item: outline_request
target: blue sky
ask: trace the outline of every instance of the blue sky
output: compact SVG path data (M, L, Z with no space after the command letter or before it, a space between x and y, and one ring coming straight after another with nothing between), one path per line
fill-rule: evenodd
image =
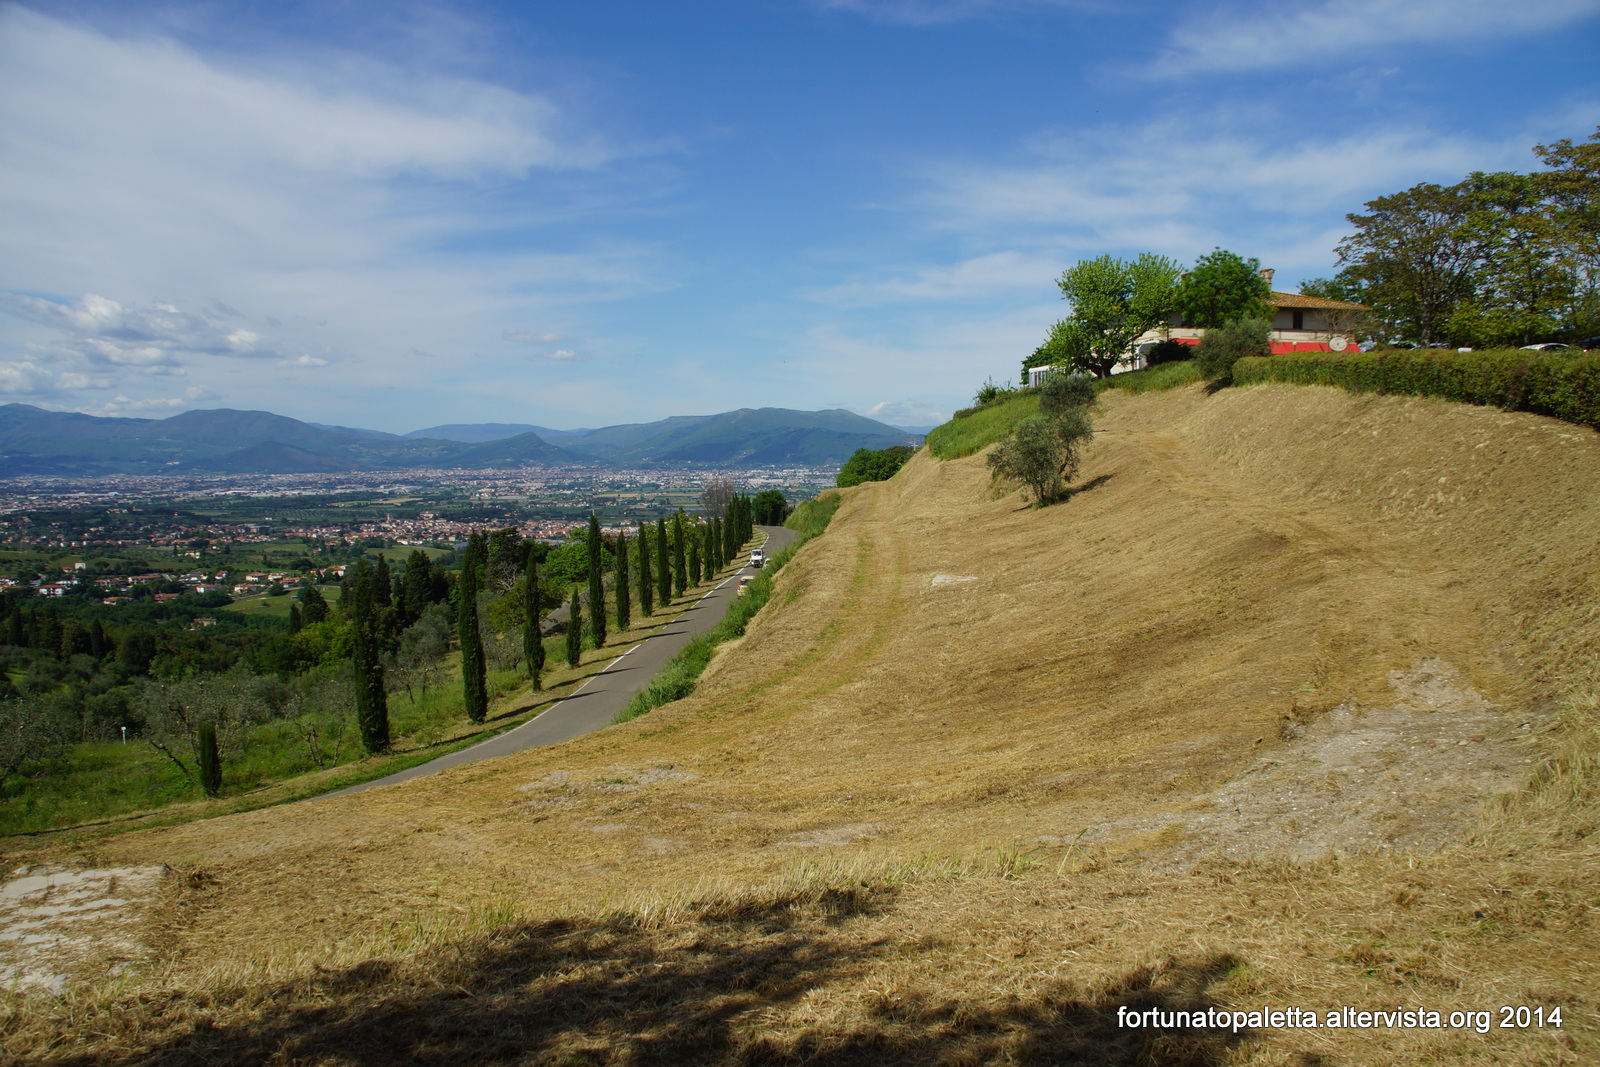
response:
M1007 380L1065 310L1053 279L1080 257L1157 251L1187 263L1218 245L1277 268L1278 289L1330 272L1345 213L1420 181L1454 182L1472 170L1534 170L1533 144L1588 136L1600 123L1600 0L1368 0L1208 3L1089 0L592 0L586 3L151 2L0 4L0 402L155 418L193 407L261 408L313 421L403 431L449 422L528 422L567 429L758 406L841 407L907 426L940 422L988 377Z

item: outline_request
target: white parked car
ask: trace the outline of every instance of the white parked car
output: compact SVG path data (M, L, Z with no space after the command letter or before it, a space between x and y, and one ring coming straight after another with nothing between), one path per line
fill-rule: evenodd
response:
M762 548L753 549L750 556L750 565L758 569L764 566L765 558Z

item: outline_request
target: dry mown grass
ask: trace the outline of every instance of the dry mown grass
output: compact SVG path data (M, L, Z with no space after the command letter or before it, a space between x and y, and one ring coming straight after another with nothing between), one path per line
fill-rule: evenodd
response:
M192 1057L212 1062L641 1062L1580 1063L1595 1056L1596 939L1594 723L1600 580L1600 443L1593 434L1528 416L1316 389L1270 388L1110 397L1084 478L1097 487L1042 511L990 492L981 460L915 460L893 481L853 489L830 530L783 571L770 609L706 673L694 697L577 741L363 795L116 838L94 860L176 868L143 922L150 959L122 985L12 1003L0 1052L44 1061L133 1063ZM1159 1005L1486 1009L1508 1004L1565 1008L1561 1031L1288 1031L1154 1036L1116 1026L1116 1008ZM1271 833L1218 805L1233 783L1293 779L1311 800ZM1383 759L1336 764L1306 739L1345 720L1367 728ZM1479 816L1478 771L1493 764L1532 781ZM1288 833L1327 858L1295 864L1274 854ZM1413 783L1406 771L1443 760L1461 773ZM1163 857L1207 852L1194 867L1164 869ZM1350 813L1379 813L1351 837Z

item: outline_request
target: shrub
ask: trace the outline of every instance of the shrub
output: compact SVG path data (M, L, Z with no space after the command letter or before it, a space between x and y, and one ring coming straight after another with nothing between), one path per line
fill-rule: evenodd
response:
M1356 353L1303 353L1241 360L1234 370L1235 385L1269 382L1339 386L1351 391L1425 396L1534 413L1600 429L1600 354L1571 355L1510 350L1463 353L1422 349Z
M1022 420L1015 429L987 458L992 476L1008 478L1020 482L1035 495L1036 502L1043 504L1062 496L1067 481L1076 473L1082 446L1093 433L1085 406L1071 407L1053 417L1035 416Z
M1191 360L1195 354L1193 346L1185 345L1175 340L1167 339L1152 344L1145 353L1146 367L1153 367L1161 364Z
M990 403L1014 391L1008 382L1003 385L995 382L990 376L974 395L974 404L980 407Z
M1093 379L1087 375L1076 373L1056 373L1049 376L1041 389L1039 408L1041 414L1048 417L1054 417L1074 408L1086 408L1095 405L1099 399Z
M1230 380L1234 363L1241 358L1271 356L1270 320L1256 318L1237 320L1218 328L1208 329L1196 349L1194 359L1204 377L1214 381Z

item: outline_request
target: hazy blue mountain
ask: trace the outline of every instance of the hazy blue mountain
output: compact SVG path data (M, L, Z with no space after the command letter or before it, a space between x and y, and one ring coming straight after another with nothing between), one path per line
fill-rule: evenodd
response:
M552 465L683 466L771 466L839 464L857 449L916 443L917 435L843 410L808 412L777 408L749 409L587 430L552 431L502 424L442 426L401 436L344 427L311 424L268 412L224 409L188 411L165 419L114 418L48 411L27 404L0 405L0 475L39 474L82 476L117 473L306 473L438 467L465 469Z
M41 474L84 476L119 473L302 473L438 467L580 464L588 461L528 435L514 446L483 457L473 456L473 446L443 440L402 438L398 436L317 426L267 412L223 409L189 411L162 420L97 417L14 404L0 406L0 475Z
M575 430L560 430L526 424L481 423L477 424L448 424L410 432L400 436L412 439L435 439L476 444L511 438L522 434L533 433L547 441L583 435L591 431L585 429Z

